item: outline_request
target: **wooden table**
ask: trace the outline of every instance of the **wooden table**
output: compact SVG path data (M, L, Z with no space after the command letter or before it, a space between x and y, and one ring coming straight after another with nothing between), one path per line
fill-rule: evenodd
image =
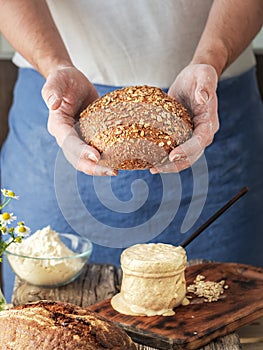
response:
M42 299L51 300L56 300L73 303L83 307L87 307L96 303L110 298L119 291L121 276L121 271L110 265L91 264L87 266L83 272L74 282L62 287L50 289L33 286L17 278L16 277L14 288L12 302L15 305L37 301ZM216 339L207 345L198 350L240 350L241 348L239 337L236 333L233 333ZM138 350L157 350L159 349L140 344L137 345Z

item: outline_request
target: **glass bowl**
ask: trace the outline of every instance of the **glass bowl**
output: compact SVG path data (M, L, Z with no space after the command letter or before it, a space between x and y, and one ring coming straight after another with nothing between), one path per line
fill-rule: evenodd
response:
M70 233L58 233L60 240L67 248L71 250L73 255L50 257L40 256L42 257L35 257L24 254L19 251L19 254L6 250L5 254L10 265L13 270L18 277L33 285L44 287L56 287L68 284L78 277L87 263L92 252L92 242L86 238Z

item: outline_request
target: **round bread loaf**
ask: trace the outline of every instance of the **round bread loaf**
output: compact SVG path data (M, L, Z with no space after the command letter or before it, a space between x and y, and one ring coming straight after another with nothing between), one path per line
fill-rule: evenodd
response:
M0 312L0 349L25 350L34 350L36 349L49 350L59 349L64 350L75 349L82 350L96 350L107 349L124 350L136 350L136 346L125 332L125 331L96 314L80 307L67 303L48 301L41 301L22 305Z
M80 131L83 138L86 142L98 150L101 154L101 159L99 164L113 168L118 169L132 170L137 169L145 169L164 164L168 159L168 155L174 148L187 140L191 137L193 128L191 117L184 106L157 87L143 86L131 86L108 93L95 101L86 108L80 115Z

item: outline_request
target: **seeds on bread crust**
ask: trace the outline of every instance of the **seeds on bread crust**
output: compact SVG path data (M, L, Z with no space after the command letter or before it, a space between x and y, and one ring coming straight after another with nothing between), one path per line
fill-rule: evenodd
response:
M181 104L158 88L146 86L132 86L111 92L96 100L83 111L80 116L80 129L83 139L98 150L102 155L100 164L118 169L144 169L164 163L172 149L184 142L192 136L192 123L191 118L186 109Z

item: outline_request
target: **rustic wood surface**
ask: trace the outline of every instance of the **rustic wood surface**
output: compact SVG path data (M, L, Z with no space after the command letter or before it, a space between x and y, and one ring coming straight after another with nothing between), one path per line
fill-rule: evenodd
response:
M15 283L12 303L16 305L45 299L50 300L56 300L74 303L83 307L89 307L105 300L109 299L119 291L119 289L121 278L121 272L111 265L101 265L93 264L87 266L81 275L73 282L65 286L53 289L36 287L26 283L18 278L16 278ZM206 345L198 349L200 350L240 350L241 348L238 335L235 333L228 334L230 335L220 337ZM155 345L143 344L137 343L138 350L157 350L162 348Z
M202 264L191 266L186 269L186 277L187 285L192 284L197 274L203 274L209 281L216 281L225 280L229 288L225 290L221 300L215 303L205 303L202 298L193 297L190 305L176 308L174 316L166 317L161 316L147 317L138 317L123 315L115 311L111 306L109 299L88 307L93 311L98 312L103 316L124 328L135 341L142 342L151 346L155 343L159 349L195 349L220 336L228 334L234 331L241 326L247 324L263 315L263 269L251 267L251 266L232 263L213 263L211 262Z
M240 341L242 346L242 350L262 350L263 348L263 317L254 321L247 325L242 327L237 330L237 334L239 335Z

